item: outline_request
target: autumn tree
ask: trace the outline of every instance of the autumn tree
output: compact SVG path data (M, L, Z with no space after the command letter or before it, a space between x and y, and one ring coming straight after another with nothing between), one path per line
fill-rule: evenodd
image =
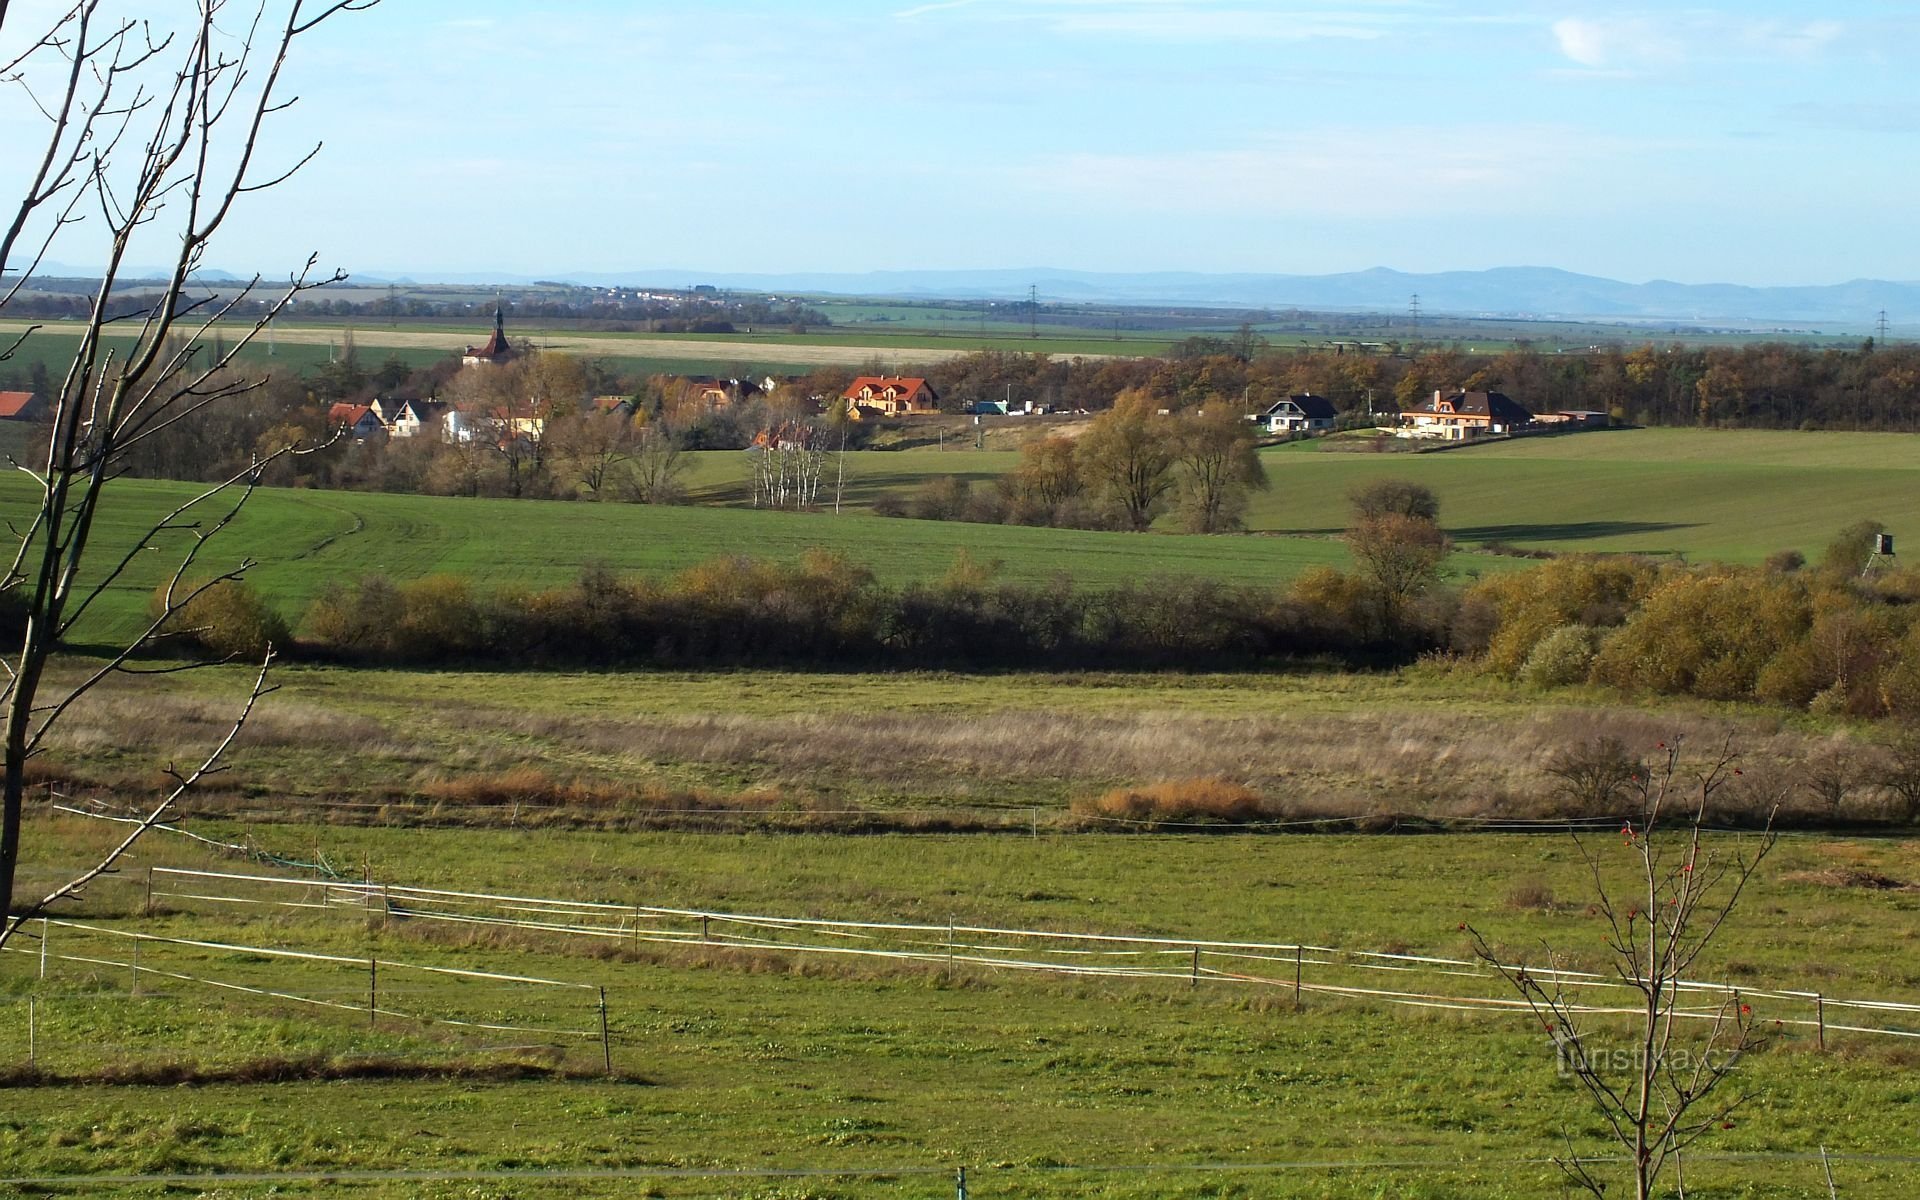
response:
M621 470L634 456L639 430L633 417L623 405L605 411L564 413L551 419L544 434L544 448L555 472L583 490L592 499L604 499L612 491Z
M1146 530L1160 512L1165 499L1174 487L1175 439L1173 425L1144 391L1130 390L1117 397L1113 408L1095 418L1079 440L1076 458L1081 476L1122 514L1129 529Z
M1074 439L1058 436L1044 436L1027 441L1021 447L1019 464L1012 473L1012 486L1022 498L1039 507L1051 510L1079 495L1083 488Z
M1182 513L1187 529L1200 533L1214 533L1240 528L1249 492L1268 489L1269 480L1256 448L1253 424L1242 417L1226 400L1217 398L1205 406L1182 414L1175 422L1174 452L1177 464Z
M1452 549L1451 541L1436 523L1398 513L1390 513L1358 519L1347 531L1346 543L1375 603L1383 627L1389 634L1400 628L1410 604L1438 582L1445 559Z

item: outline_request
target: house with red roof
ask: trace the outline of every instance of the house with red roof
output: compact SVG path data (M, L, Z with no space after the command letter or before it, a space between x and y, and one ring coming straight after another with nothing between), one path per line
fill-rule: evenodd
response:
M861 377L855 379L843 392L842 396L849 418L857 420L931 413L938 413L938 398L925 379L920 377Z
M335 403L330 407L328 421L330 428L344 429L348 437L357 442L386 438L387 426L372 406L343 403Z
M44 414L44 405L37 403L33 393L24 391L0 391L0 419L23 421L39 420Z

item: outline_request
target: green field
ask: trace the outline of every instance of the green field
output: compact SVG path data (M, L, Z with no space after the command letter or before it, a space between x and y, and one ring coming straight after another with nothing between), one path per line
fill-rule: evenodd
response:
M1296 536L1204 537L1166 533L1140 535L878 519L863 512L882 493L908 494L930 477L956 474L986 484L1018 462L1012 451L924 450L849 452L845 514L746 512L745 466L736 452L697 453L688 480L696 506L673 508L264 489L211 551L209 564L257 559L256 583L293 615L328 581L378 571L401 579L449 571L492 582L561 583L590 561L633 572L666 572L727 552L791 559L814 545L843 551L891 583L939 576L960 550L1002 565L1004 579L1038 582L1063 573L1089 586L1103 586L1156 573L1282 584L1310 566L1346 561L1338 536L1353 487L1384 476L1418 480L1439 492L1444 526L1462 546L1494 541L1561 551L1637 552L1751 563L1788 546L1814 557L1837 529L1867 516L1895 531L1920 527L1920 442L1915 435L1627 430L1520 441L1430 454L1335 453L1306 442L1266 452L1272 488L1256 495L1247 520L1254 532ZM115 485L125 499L102 522L103 546L118 544L193 491L188 485L128 480ZM104 604L96 637L132 629L165 565L159 553L142 560ZM1455 575L1523 567L1523 560L1461 554L1451 564ZM19 514L31 493L17 474L0 483L0 513Z
M191 1089L70 1085L12 1088L0 1130L0 1177L282 1173L221 1188L240 1194L855 1197L939 1193L954 1167L969 1165L975 1196L1533 1196L1553 1193L1563 1128L1597 1151L1597 1131L1537 1034L1518 1020L1312 995L1297 1014L1285 989L1223 982L1075 980L981 968L823 960L768 951L610 949L602 939L447 931L431 923L164 900L162 917L138 918L141 865L235 867L184 842L152 842L123 880L101 890L73 917L148 933L520 974L606 987L616 1079L539 1079L546 1044L567 1045L572 1070L597 1071L598 1045L524 1034L493 1035L390 1018L370 1032L361 1018L217 990L161 971L355 1002L352 971L190 948L146 946L142 996L131 997L128 969L54 961L47 981L34 980L31 953L10 957L0 1002L11 1014L36 995L40 1066L78 1079L112 1064L188 1061L213 1075ZM1459 956L1461 920L1484 926L1502 945L1577 944L1591 934L1580 862L1561 838L867 838L572 834L251 826L255 843L361 866L376 880L540 896L829 917L1261 940ZM1891 1041L1839 1034L1823 1056L1797 1028L1740 1073L1750 1105L1687 1166L1694 1195L1825 1196L1817 1160L1716 1161L1712 1154L1835 1155L1844 1196L1910 1195L1914 1164L1854 1157L1906 1154L1912 1063ZM1916 844L1807 838L1784 845L1700 975L1873 998L1911 998L1913 897L1819 883L1836 866L1913 875ZM591 1025L592 1002L504 987L470 993L389 968L382 1005L414 1012L485 1010L496 1024ZM265 1057L350 1063L367 1054L413 1063L525 1061L536 1077L267 1084L219 1077ZM126 962L125 946L54 928L51 951ZM36 827L78 855L106 832L70 821ZM846 1171L796 1180L674 1176L672 1172ZM0 1064L24 1061L22 1022L0 1022ZM1516 884L1538 885L1559 899L1524 909L1509 901ZM355 1170L420 1172L420 1178L355 1178ZM132 1194L164 1194L165 1183L125 1183Z
M464 574L483 584L553 585L571 581L588 562L628 572L667 572L728 553L792 560L813 546L842 550L890 584L940 576L963 549L981 561L1000 561L1007 579L1040 582L1063 573L1094 587L1159 573L1253 582L1283 582L1308 566L1345 561L1344 547L1330 540L1136 535L878 519L864 514L802 514L703 508L444 498L263 488L201 560L210 567L255 559L254 583L291 615L330 581L376 572L404 579L439 573ZM173 506L196 494L192 485L128 480L114 484L122 500L103 515L97 530L100 549L124 545ZM149 597L170 566L165 552L141 556L80 638L121 636L138 626ZM18 517L31 499L31 485L15 474L0 483L0 515Z
M1310 442L1267 454L1274 487L1254 500L1249 527L1284 532L1331 532L1345 524L1345 495L1356 483L1382 477L1410 478L1431 486L1442 499L1442 523L1457 542L1497 541L1563 551L1655 553L1752 563L1781 548L1798 548L1813 558L1839 528L1863 518L1878 518L1889 530L1920 529L1920 436L1907 434L1636 429L1536 438L1415 456L1319 453Z
M1348 497L1353 488L1381 478L1411 479L1432 487L1442 499L1442 523L1457 543L1473 545L1496 541L1545 550L1684 555L1688 558L1753 563L1782 548L1798 548L1813 558L1841 527L1870 516L1895 531L1920 527L1920 437L1911 434L1634 429L1526 439L1438 452L1379 454L1331 451L1320 442L1303 442L1263 452L1272 487L1253 495L1246 522L1253 532L1331 537L1348 521ZM883 492L907 494L929 477L958 474L983 482L1017 464L1015 452L925 448L907 452L849 453L847 502L863 507ZM747 498L742 469L732 455L699 454L688 481L699 501L740 504ZM990 426L990 445L1004 446L1020 432L1018 420ZM971 428L957 425L949 441L958 445Z

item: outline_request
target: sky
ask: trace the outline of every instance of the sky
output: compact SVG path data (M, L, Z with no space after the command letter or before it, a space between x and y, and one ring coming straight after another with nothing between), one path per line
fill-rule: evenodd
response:
M632 273L689 283L700 273L1053 267L1084 270L1328 273L1384 266L1419 272L1533 264L1634 281L1823 284L1857 278L1920 279L1920 242L1907 234L1920 185L1920 3L1753 0L1716 7L1635 7L1603 2L1130 0L588 0L540 5L517 0L392 0L314 33L289 68L302 102L269 129L269 151L286 159L323 140L321 156L282 189L248 198L210 260L229 271L276 270L312 251L354 273ZM0 95L0 180L27 139L18 95Z

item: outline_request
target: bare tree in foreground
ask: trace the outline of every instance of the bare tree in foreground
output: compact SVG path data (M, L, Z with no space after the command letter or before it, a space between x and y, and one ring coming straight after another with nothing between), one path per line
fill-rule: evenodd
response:
M371 7L378 0L262 0L246 8L226 0L199 0L168 17L117 16L103 0L79 0L20 37L21 19L0 0L0 79L24 113L44 119L45 145L35 150L16 209L0 213L0 317L53 249L100 264L102 278L85 321L59 330L77 346L51 397L51 430L44 460L9 465L31 477L38 504L10 529L19 538L0 585L21 632L18 648L3 661L4 785L0 803L0 945L28 918L104 873L196 783L221 769L219 761L268 687L269 651L225 738L193 768L170 771L172 786L102 861L36 902L14 906L27 766L62 716L88 691L117 673L138 673L133 654L176 632L170 620L210 586L237 577L247 564L209 574L200 559L208 540L233 521L268 461L297 450L285 448L204 492L105 553L88 554L111 484L140 443L209 405L231 400L265 383L232 369L240 353L299 294L344 276L312 277L313 258L284 284L260 291L259 281L224 298L196 295L191 277L238 202L287 180L320 149L266 166L255 159L269 125L297 99L285 93L282 75L294 43L337 14ZM46 680L50 656L108 589L121 582L152 548L174 553L153 619L140 636L58 687ZM136 307L114 293L135 254L167 254L167 277ZM0 361L33 347L38 326L0 334Z
M1712 796L1737 773L1736 756L1727 745L1701 768L1685 767L1678 739L1660 747L1665 757L1630 780L1631 813L1619 833L1619 849L1602 851L1588 839L1574 838L1593 881L1595 915L1605 922L1610 975L1584 978L1560 968L1562 957L1550 948L1545 971L1509 964L1477 929L1468 926L1476 954L1511 983L1553 1040L1563 1073L1577 1082L1628 1159L1636 1200L1646 1200L1669 1166L1680 1175L1684 1149L1728 1120L1748 1096L1726 1086L1743 1055L1764 1043L1749 1006L1735 993L1705 992L1685 986L1696 963L1730 918L1746 886L1775 842L1771 814L1759 835L1735 841L1703 837ZM1596 1016L1575 991L1583 983L1602 994L1625 989L1631 1014L1623 1023ZM1555 1160L1572 1182L1597 1196L1606 1195L1606 1183L1570 1147L1567 1156ZM1606 1044L1608 1035L1628 1035L1625 1045Z

